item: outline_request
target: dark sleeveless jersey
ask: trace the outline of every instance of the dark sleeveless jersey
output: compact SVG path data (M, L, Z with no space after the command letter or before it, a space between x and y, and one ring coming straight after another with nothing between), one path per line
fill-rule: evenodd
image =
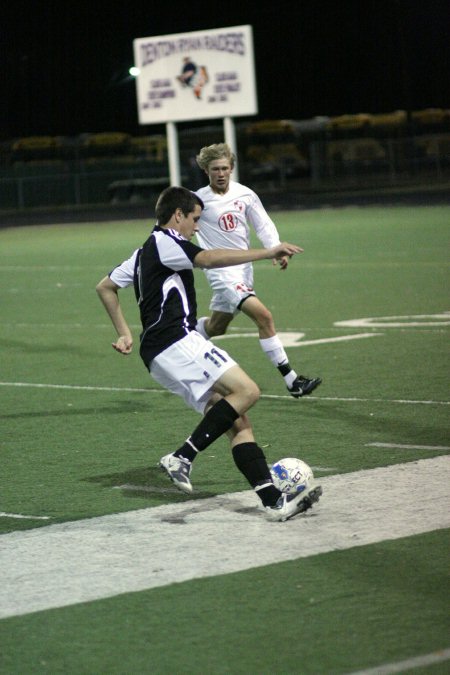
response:
M193 262L195 257L202 249L181 236L177 231L156 226L151 235L140 249L134 252L131 257L113 270L109 276L120 288L133 284L140 311L142 327L140 353L144 362L148 368L154 357L171 345L181 339L195 328L197 307L193 270Z

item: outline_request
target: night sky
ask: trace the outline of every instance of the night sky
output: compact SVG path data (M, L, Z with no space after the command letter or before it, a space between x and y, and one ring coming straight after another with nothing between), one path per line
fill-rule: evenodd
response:
M182 10L177 3L158 0L107 3L64 0L4 1L0 17L1 70L0 87L0 140L33 135L76 135L87 132L122 131L134 134L163 133L164 126L141 127L137 120L135 85L127 70L133 63L132 39L250 24L253 28L259 115L248 119L308 119L315 116L365 112L370 113L450 107L450 0L302 0L259 2L224 0L220 3L187 2Z

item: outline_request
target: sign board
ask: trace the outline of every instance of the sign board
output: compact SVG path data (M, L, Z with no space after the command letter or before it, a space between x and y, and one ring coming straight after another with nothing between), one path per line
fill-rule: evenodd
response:
M252 26L240 26L145 38L137 38L133 42L135 65L140 73L136 76L138 116L139 124L150 124L242 116L258 114L254 66Z

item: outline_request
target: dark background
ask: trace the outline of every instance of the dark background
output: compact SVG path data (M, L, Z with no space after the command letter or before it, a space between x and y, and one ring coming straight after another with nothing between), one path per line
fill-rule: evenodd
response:
M75 2L71 0L14 0L3 4L0 19L1 68L0 89L0 140L29 135L76 135L87 132L122 131L134 134L162 133L165 126L141 127L137 121L135 85L127 70L133 63L132 39L137 38L249 24L253 26L259 114L255 119L306 119L321 115L331 116L364 112L370 113L450 107L450 0L353 0L237 1L175 3L166 1L98 2Z

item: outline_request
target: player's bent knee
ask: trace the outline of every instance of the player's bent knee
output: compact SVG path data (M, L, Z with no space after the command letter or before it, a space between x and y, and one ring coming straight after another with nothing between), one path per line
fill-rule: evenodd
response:
M258 320L258 326L261 328L265 329L269 329L274 328L273 317L270 311L267 310L267 311L259 315Z
M212 337L221 335L225 334L229 325L233 318L233 314L225 312L221 312L214 310L209 318L206 323L206 329L209 336Z
M250 403L250 405L254 405L259 399L261 394L259 387L252 381L250 381L251 385L247 387L246 388L246 396L248 399Z
M213 324L210 322L208 323L207 332L209 336L209 337L213 337L225 334L226 333L227 325Z
M225 334L229 325L231 318L224 319L211 317L207 324L207 331L210 337L212 337Z
M263 310L265 311L260 311L251 317L254 322L259 330L268 331L275 331L274 327L273 316L269 310Z
M249 379L244 385L244 383L233 391L232 396L234 398L236 407L239 411L241 415L250 409L258 400L260 396L260 391L258 386Z
M240 414L244 413L257 402L260 396L260 391L258 385L237 365L225 372L218 382L216 382L214 389L220 394L227 396L230 402Z

